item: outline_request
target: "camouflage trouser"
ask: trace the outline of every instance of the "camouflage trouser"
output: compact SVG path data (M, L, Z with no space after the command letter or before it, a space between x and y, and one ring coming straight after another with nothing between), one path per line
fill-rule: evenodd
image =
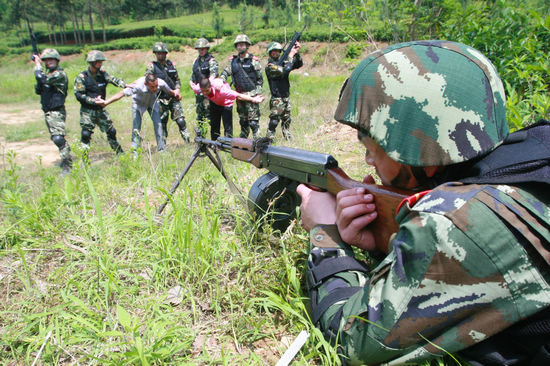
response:
M69 145L64 138L66 134L65 122L66 118L66 112L64 107L60 111L53 111L45 112L45 122L50 134L51 139L55 143L58 148L60 152L60 156L62 161L70 160L70 149ZM62 136L62 139L53 136Z
M269 118L270 120L268 128L270 131L274 132L280 120L283 130L288 130L291 122L291 108L290 99L287 97L272 97L270 101L270 114Z
M171 113L172 120L176 122L180 131L186 129L186 124L183 109L181 105L180 101L173 98L167 99L159 99L160 113L160 117L164 135L165 139L167 136L167 124Z
M207 98L203 95L196 95L196 108L197 120L198 122L202 122L204 120L209 120L210 118L210 102L208 98Z
M259 104L240 100L237 99L236 103L237 105L237 112L239 117L239 121L241 129L240 137L247 138L251 128L253 135L257 135L259 127L260 109Z
M100 130L106 134L109 143L112 149L117 152L121 152L122 150L116 138L116 129L114 128L112 120L109 114L106 110L102 109L97 110L85 108L81 108L80 113L80 123L82 130L82 142L85 149L89 149L89 140L96 125L99 126Z

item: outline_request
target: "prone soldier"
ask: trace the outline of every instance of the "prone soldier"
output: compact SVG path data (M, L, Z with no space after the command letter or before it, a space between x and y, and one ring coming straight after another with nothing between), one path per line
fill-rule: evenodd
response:
M209 52L210 45L207 39L203 38L199 38L195 44L195 48L198 52L198 56L193 63L191 80L194 84L198 84L202 78L218 77L218 71L219 67L218 63L213 56ZM196 95L196 112L198 125L201 126L206 120L210 120L210 108L209 106L210 100L201 93Z
M271 42L267 48L267 53L269 57L265 71L271 92L269 124L266 136L270 138L274 137L276 128L280 121L284 138L288 140L292 138L290 130L291 116L291 106L289 97L290 91L289 75L292 70L300 68L303 64L302 58L299 53L300 45L297 41L290 51L287 59L280 64L279 59L283 50L282 44L276 42Z
M107 73L102 67L103 63L106 59L102 51L93 50L88 53L86 60L89 64L88 68L80 73L75 79L74 86L74 90L76 98L81 104L80 114L81 136L81 141L84 152L84 159L87 160L87 156L90 145L91 137L96 124L99 126L100 130L106 134L109 143L112 149L118 154L122 153L123 151L116 137L116 130L113 125L113 122L108 112L104 109L103 104L106 94L106 89L108 82L120 88L125 88L126 84L123 80L115 77Z
M65 122L66 118L65 102L68 86L68 79L64 70L59 66L60 56L56 49L48 48L43 51L41 55L33 55L33 59L35 63L34 73L36 79L35 92L41 96L41 103L45 116L45 122L50 134L52 140L59 150L61 159L61 166L63 174L69 173L71 165L70 147L65 138L66 132L66 126ZM45 74L42 67L41 61L45 63L46 72Z
M158 78L166 82L171 89L176 91L178 94L181 86L180 79L175 64L170 60L166 58L168 51L166 44L162 42L156 42L153 48L153 52L158 60L149 63L146 70L146 74L150 73L154 75ZM178 126L180 134L185 142L190 142L190 137L186 127L186 123L181 103L175 98L161 89L159 97L159 102L161 110L161 121L163 130L164 138L167 138L167 125L170 114L172 119Z
M251 44L249 37L243 34L237 36L234 42L238 55L230 56L229 63L223 71L220 77L225 82L230 75L237 92L248 95L253 97L262 93L263 80L260 61L257 57L247 52ZM241 130L240 137L248 138L251 129L254 139L259 138L259 124L260 112L259 105L248 101L241 100L237 100L237 109Z

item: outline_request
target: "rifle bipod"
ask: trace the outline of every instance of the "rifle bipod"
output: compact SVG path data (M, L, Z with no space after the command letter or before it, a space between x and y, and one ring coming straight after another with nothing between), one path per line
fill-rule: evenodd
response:
M218 153L217 149L201 142L197 142L197 147L195 151L184 169L173 184L166 199L159 207L156 213L157 215L161 214L165 207L171 199L173 194L179 186L181 182L197 158L207 156L214 165L220 172L227 182L231 191L242 200L242 194L238 188L225 173L221 160Z

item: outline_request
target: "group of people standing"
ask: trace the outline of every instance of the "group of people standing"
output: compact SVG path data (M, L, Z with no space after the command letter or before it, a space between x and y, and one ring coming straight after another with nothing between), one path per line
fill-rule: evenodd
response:
M81 106L80 112L81 140L85 160L90 146L91 136L96 125L105 133L112 149L118 154L124 152L116 137L116 131L106 106L126 96L132 96L132 140L131 147L134 152L142 145L140 134L143 114L147 111L152 119L158 152L166 149L167 125L169 118L176 122L182 139L186 142L191 141L181 102L181 81L175 64L167 58L168 48L164 42L156 42L153 49L156 59L148 64L144 76L129 84L123 80L109 74L102 67L106 58L102 51L94 50L89 52L86 60L89 66L77 76L74 82L74 93ZM237 54L230 57L224 70L219 74L219 64L210 52L210 44L206 38L199 38L194 45L199 54L193 64L189 85L196 94L196 109L197 119L201 132L209 122L211 129L211 138L215 140L220 134L220 126L223 120L224 136L233 137L232 107L236 99L240 128L240 137L248 138L252 131L252 138L259 138L260 103L264 101L262 67L259 58L248 52L251 43L247 35L238 35L234 42ZM66 114L65 103L68 87L68 79L64 70L59 66L60 56L56 49L47 48L39 56L34 54L36 84L35 89L40 96L46 123L53 141L60 150L62 173L69 172L72 162L69 146L65 138L66 133L65 124ZM271 42L266 49L269 57L265 71L271 91L270 112L267 137L274 138L277 125L281 122L283 138L291 139L290 127L289 72L304 65L299 53L300 43L296 42L283 62L279 61L284 47L279 43ZM108 83L124 89L107 99L106 88ZM226 82L230 77L235 90Z

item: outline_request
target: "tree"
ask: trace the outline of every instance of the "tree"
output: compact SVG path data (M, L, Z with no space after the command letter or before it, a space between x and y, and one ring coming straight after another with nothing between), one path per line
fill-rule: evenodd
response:
M216 33L216 38L220 38L223 34L224 20L222 15L220 11L220 7L216 1L213 5L212 24L213 29Z
M93 26L93 18L92 13L91 0L87 0L88 10L89 22L90 28L90 32L91 42L94 43L95 43L95 38Z

